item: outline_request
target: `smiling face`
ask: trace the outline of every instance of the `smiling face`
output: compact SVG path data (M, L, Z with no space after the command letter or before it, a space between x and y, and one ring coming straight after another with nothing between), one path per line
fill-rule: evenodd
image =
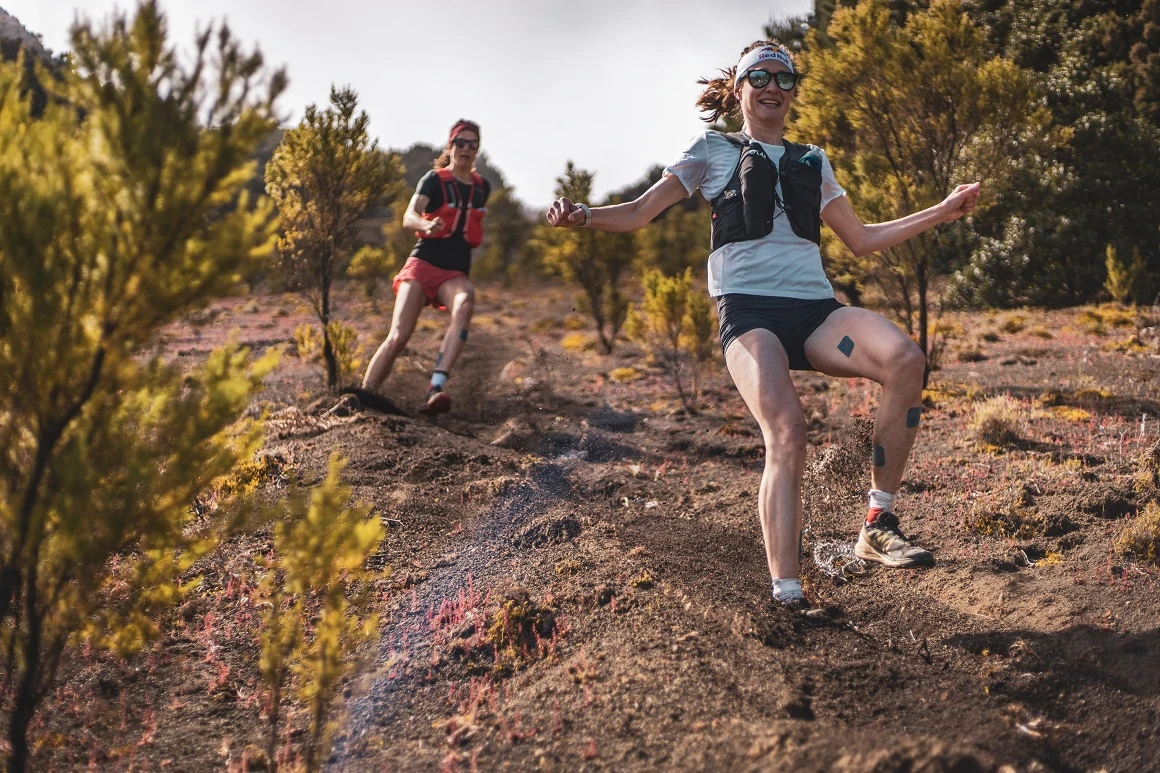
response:
M452 164L462 169L470 169L473 165L478 152L479 134L471 129L462 129L453 139L448 141L448 149L450 153Z
M760 89L753 88L747 77L741 76L734 89L746 122L767 126L779 126L784 125L797 89L785 92L777 86L775 78L771 78L766 86ZM776 60L766 60L753 68L767 71L774 74L778 72L790 72L791 68Z

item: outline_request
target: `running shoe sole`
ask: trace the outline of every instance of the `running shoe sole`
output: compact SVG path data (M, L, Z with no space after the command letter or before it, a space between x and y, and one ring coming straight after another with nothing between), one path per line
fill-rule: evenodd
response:
M929 558L894 558L860 541L855 545L854 552L855 556L864 560L879 563L894 568L908 568L918 566L933 566L934 562L933 555L928 553Z

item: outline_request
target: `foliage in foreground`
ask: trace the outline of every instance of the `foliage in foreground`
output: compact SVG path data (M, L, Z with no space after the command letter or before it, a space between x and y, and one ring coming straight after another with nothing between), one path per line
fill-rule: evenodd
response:
M309 503L296 503L289 518L275 526L274 551L259 589L267 608L262 622L260 671L268 693L269 732L267 750L269 763L275 771L278 765L277 742L286 691L292 679L297 686L297 696L307 707L310 726L305 741L305 769L317 771L326 759L333 730L329 715L339 684L354 666L350 654L377 634L377 616L370 611L369 581L377 574L365 568L367 559L378 547L385 533L377 518L368 518L369 506L347 507L352 489L339 481L345 463L337 453L331 456L327 479L311 493Z
M191 63L166 44L164 19L155 3L146 2L131 20L119 14L101 32L84 23L74 29L72 67L59 82L42 79L53 95L36 121L19 87L23 73L17 65L0 64L0 146L23 151L0 154L0 373L0 574L0 631L9 731L9 770L23 770L28 761L27 731L38 705L51 687L67 644L80 641L129 652L154 634L153 613L179 598L184 589L175 578L230 528L229 507L196 514L189 506L199 491L253 453L260 441L259 426L237 420L275 361L272 355L253 364L245 351L229 345L191 373L141 353L160 326L229 290L272 252L272 209L239 193L252 172L251 155L271 126L273 101L285 83L281 72L266 78L259 53L246 53L224 28L201 33Z

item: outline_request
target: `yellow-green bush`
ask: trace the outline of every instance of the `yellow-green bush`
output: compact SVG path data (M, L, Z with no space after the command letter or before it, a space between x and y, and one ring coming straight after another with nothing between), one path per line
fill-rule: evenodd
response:
M274 527L274 554L269 560L258 590L265 608L260 642L260 672L270 700L267 754L270 765L278 765L277 744L285 692L290 686L309 712L309 731L305 739L304 765L309 772L319 770L326 758L334 725L328 717L340 682L355 667L350 654L377 635L377 616L371 609L371 581L384 576L385 570L367 570L367 559L376 551L384 536L383 526L367 506L348 507L352 489L339 481L345 462L337 452L330 457L327 479L311 493L308 501L299 497L290 509L291 515Z
M194 584L177 579L233 527L228 507L200 517L189 507L197 494L255 452L262 439L259 423L240 418L278 357L254 361L232 342L191 370L161 358L149 344L169 324L227 294L259 268L274 244L273 210L244 192L258 145L269 132L284 75L264 71L260 55L244 49L225 29L206 29L205 44L182 55L166 39L166 24L157 3L143 2L99 25L80 18L73 31L67 67L41 80L49 98L34 117L22 66L0 61L0 278L0 631L0 669L4 674L5 770L22 771L29 765L28 729L44 696L53 693L58 664L83 661L74 644L132 653L157 636L157 618Z
M359 335L356 329L340 321L332 321L325 327L337 369L337 383L340 384L362 371L364 348L356 343ZM303 323L295 329L295 340L298 357L308 361L324 362L323 352L327 341L316 327L308 323Z
M714 322L708 297L694 286L692 269L686 269L682 275L669 277L655 269L647 269L642 277L643 299L639 309L632 308L626 326L626 332L630 339L639 342L670 377L685 409L693 412L699 394L698 379L700 370L710 359L714 350L713 339ZM686 392L683 374L687 367L690 374L691 388Z

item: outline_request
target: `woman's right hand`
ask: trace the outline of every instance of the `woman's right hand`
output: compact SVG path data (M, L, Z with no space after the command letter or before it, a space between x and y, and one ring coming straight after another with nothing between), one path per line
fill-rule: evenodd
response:
M554 202L546 213L546 218L549 224L554 227L576 227L583 224L586 216L582 208L565 197L561 197Z

